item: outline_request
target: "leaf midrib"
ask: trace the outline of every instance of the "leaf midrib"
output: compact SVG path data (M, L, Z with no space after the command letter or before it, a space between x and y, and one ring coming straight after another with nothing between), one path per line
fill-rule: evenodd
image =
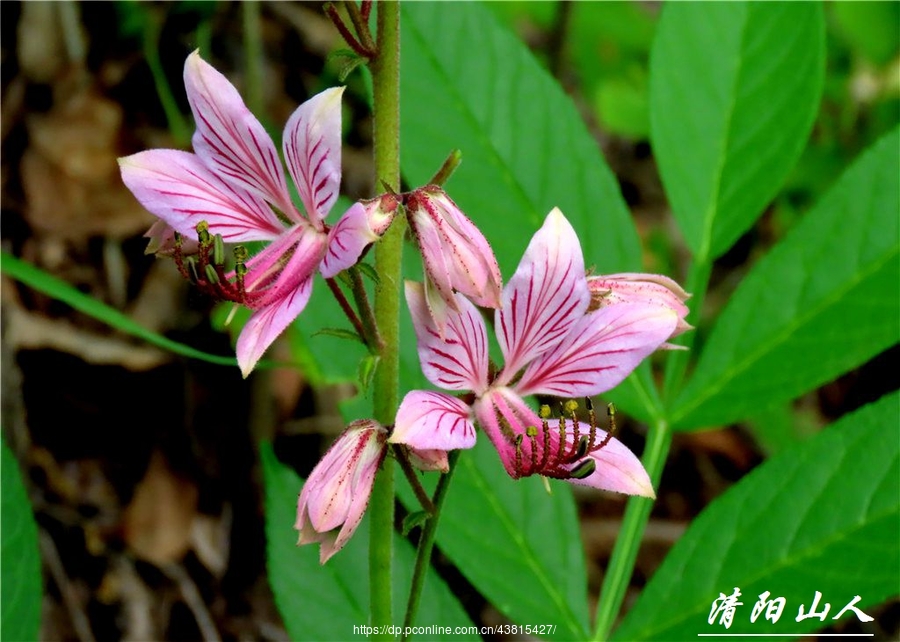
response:
M719 375L699 394L695 395L690 403L677 404L671 418L672 426L678 426L682 420L690 416L689 413L720 391L760 360L785 343L788 338L804 325L812 321L827 309L839 303L842 298L861 283L869 278L900 253L900 246L894 246L882 258L869 264L869 268L858 272L855 279L848 281L843 288L834 288L831 296L821 299L818 305L811 306L806 313L793 317L794 322L786 324L780 331L771 335L773 340L761 345L755 350L744 354L746 359L730 362L736 366L727 369Z
M556 583L546 576L544 567L537 561L530 546L523 536L517 524L512 521L502 504L498 502L496 494L487 482L481 472L475 465L471 457L467 457L462 462L469 470L470 477L482 492L482 497L486 499L508 534L509 540L513 541L519 550L523 552L522 556L544 590L551 598L560 613L564 614L567 627L573 633L586 638L587 634L582 628L577 617L572 611L566 599L556 589Z

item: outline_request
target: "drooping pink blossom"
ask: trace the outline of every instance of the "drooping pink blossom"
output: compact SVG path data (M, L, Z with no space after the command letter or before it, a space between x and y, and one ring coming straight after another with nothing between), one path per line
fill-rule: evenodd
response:
M360 420L351 423L320 460L307 479L299 496L295 527L299 532L298 545L320 542L320 563L324 563L344 546L359 525L368 504L377 470L386 452L387 430L374 420Z
M463 294L482 307L498 308L500 304L501 278L497 261L489 244L481 232L439 186L429 185L411 192L406 198L407 218L423 259L426 278L426 300L430 313L443 334L448 311L458 312L455 291Z
M234 271L225 274L221 263L210 264L214 274L200 270L198 283L221 298L244 304L254 311L237 340L237 360L246 377L267 348L307 305L316 271L329 278L354 264L367 245L379 237L372 229L366 208L357 202L332 227L324 223L338 196L341 173L341 88L328 89L301 104L286 123L283 139L284 158L304 208L303 214L292 202L281 161L274 143L244 103L234 86L195 52L186 59L184 74L186 92L197 126L193 139L194 153L162 149L145 151L119 159L122 179L143 206L188 240L198 237L198 225L231 244L266 240L270 244L256 255L240 262ZM176 249L171 238L164 249ZM202 259L208 260L208 246Z
M469 448L475 443L475 419L494 444L508 473L515 478L537 474L622 493L653 496L652 486L644 468L630 450L606 432L573 416L554 419L538 416L522 399L529 394L541 394L568 397L589 397L613 388L674 332L679 316L670 308L640 300L589 310L591 297L580 246L574 230L559 210L553 209L531 241L515 273L502 292L500 308L495 312L495 332L505 363L494 375L489 366L487 331L479 311L464 295L454 294L454 305L448 310L445 330L442 334L428 308L424 285L407 282L406 294L415 327L419 356L425 376L435 385L449 391L472 391L471 404L441 392L413 391L406 395L397 413L390 441L418 448Z

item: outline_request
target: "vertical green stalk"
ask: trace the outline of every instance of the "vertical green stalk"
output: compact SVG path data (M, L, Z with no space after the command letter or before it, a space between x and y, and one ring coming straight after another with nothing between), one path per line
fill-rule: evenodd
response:
M690 354L690 348L695 340L696 332L692 331L687 333L675 341L689 349L674 351L668 356L664 374L663 395L667 408L671 409L675 396L681 389ZM706 291L711 273L712 266L711 261L704 257L697 256L691 266L687 277L686 291L692 294L692 298L687 301L690 311L687 321L696 327L699 323Z
M624 518L602 586L598 606L593 641L599 641L607 639L623 602L633 571L636 559L653 504L652 500L640 497L631 497L628 502ZM655 489L658 485L671 443L671 433L667 422L661 418L654 421L650 428L642 461Z
M375 248L375 268L380 278L375 287L374 311L382 342L379 364L373 380L373 413L375 419L385 425L393 423L399 399L399 326L402 244L406 224L404 217L397 217ZM377 53L370 63L374 96L373 137L376 186L385 183L399 190L399 108L400 20L398 2L392 0L377 3ZM382 469L377 475L370 504L371 523L369 552L371 625L375 627L374 639L388 640L393 638L382 628L392 624L392 553L394 502L393 459L386 458Z
M262 45L260 15L260 2L255 0L242 1L243 42L244 40L246 71L246 88L247 104L250 110L258 116L263 113L263 98L261 73L262 69Z

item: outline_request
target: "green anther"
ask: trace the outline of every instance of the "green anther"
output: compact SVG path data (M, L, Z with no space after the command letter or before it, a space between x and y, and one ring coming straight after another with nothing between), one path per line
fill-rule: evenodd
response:
M197 271L197 262L195 257L190 256L185 259L185 263L189 273L192 281L195 283L199 281L199 275Z
M236 262L241 263L245 262L248 258L249 254L245 246L239 245L233 248L234 257Z
M526 435L529 437L533 437L537 435L538 433L538 429L534 426L528 426L526 429Z
M199 243L203 246L208 246L211 241L208 224L206 221L201 221L196 225L196 229L198 236Z
M235 272L238 277L243 277L247 274L248 270L247 266L243 263L238 263L235 267Z
M549 405L543 404L539 408L539 414L542 419L548 419L551 415L551 410Z
M214 236L213 255L213 263L218 266L224 265L225 258L224 257L224 242L221 234L217 234Z
M592 474L596 469L596 462L592 459L587 459L574 468L569 474L569 478L580 479L584 479Z
M569 400L564 403L564 411L569 414L573 414L578 408L578 403L573 400Z
M207 280L210 284L219 284L219 278L214 267L210 264L206 264L205 269Z
M586 455L589 445L590 439L586 436L582 436L579 440L575 456L579 459Z

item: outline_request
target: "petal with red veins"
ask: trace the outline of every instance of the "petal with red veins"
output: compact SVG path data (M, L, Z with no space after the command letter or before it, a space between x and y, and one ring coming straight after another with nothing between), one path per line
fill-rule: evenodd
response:
M595 470L584 479L570 478L566 480L572 484L586 486L619 493L655 498L655 494L650 478L637 456L620 441L613 437L608 441L604 447L588 454L584 458L565 467L570 470L575 469L589 459L595 461ZM596 432L596 443L602 442L607 433L599 428ZM558 431L559 420L549 420L548 425L552 431Z
M455 295L458 311L446 310L446 329L442 337L428 308L423 284L406 281L406 298L412 317L417 339L418 352L423 372L432 384L448 390L470 390L478 394L487 388L488 362L487 338L484 322L477 308L462 295Z
M574 325L561 342L531 363L515 387L520 395L543 394L567 397L593 396L617 386L640 362L663 344L675 328L678 318L674 311L654 304L642 303L624 303L602 308L586 315Z
M497 380L500 385L506 384L529 362L561 341L587 309L590 298L585 277L582 251L576 233L559 209L554 208L547 217L543 225L533 237L515 273L503 290L500 309L495 312L495 331L505 359L505 366Z
M406 395L401 403L396 416L394 429L389 441L393 443L405 444L417 450L438 450L442 451L471 448L475 443L476 437L474 427L469 417L470 411L469 406L457 398L439 392L421 391L411 391Z
M176 150L149 150L118 159L122 180L146 209L170 225L174 230L192 239L197 237L196 226L201 221L208 222L210 234L221 234L226 242L242 242L274 239L284 232L284 227L264 201L253 194L225 183L209 170L195 154Z
M341 175L341 98L343 91L341 87L328 89L314 96L298 107L288 120L284 130L283 147L285 159L309 218L318 227L332 207L338 195Z
M295 219L299 218L289 196L280 157L275 146L263 127L246 106L235 88L221 73L200 58L198 51L194 51L186 60L184 74L186 92L197 126L192 142L195 151L210 168L231 184L254 193L276 206L286 215Z
M370 228L366 210L362 203L355 203L329 231L326 254L320 265L320 272L324 278L331 278L341 271L355 265L365 248L379 238Z
M308 302L312 289L312 278L307 278L290 293L255 311L247 321L238 339L236 347L237 360L243 376L247 377L268 347L302 311Z

